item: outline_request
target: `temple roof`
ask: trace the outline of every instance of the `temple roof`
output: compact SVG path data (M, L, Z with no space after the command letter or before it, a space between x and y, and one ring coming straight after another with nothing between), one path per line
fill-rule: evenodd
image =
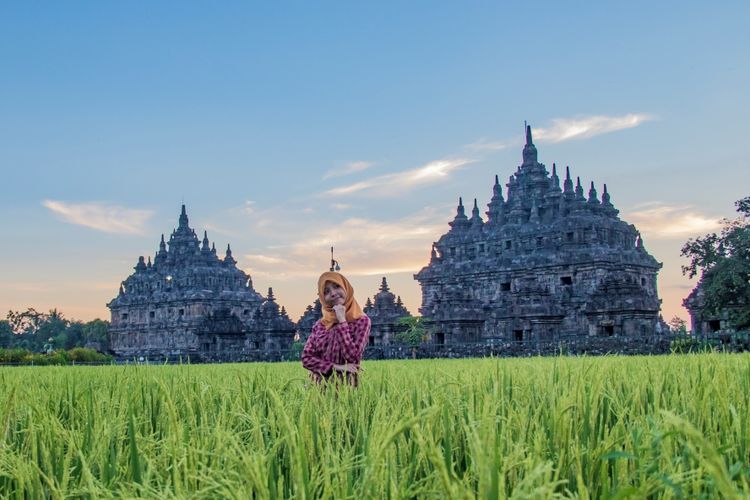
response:
M225 257L221 259L217 256L214 244L210 249L207 231L205 231L201 242L194 229L190 227L186 206L182 205L177 228L173 230L167 241L162 234L153 262L146 263L143 256L139 257L133 273L122 282L121 291L116 298L109 303L107 307L117 307L132 304L148 304L153 305L172 300L207 300L216 299L239 302L250 305L259 306L263 301L263 297L254 290L250 276L237 267L228 244Z

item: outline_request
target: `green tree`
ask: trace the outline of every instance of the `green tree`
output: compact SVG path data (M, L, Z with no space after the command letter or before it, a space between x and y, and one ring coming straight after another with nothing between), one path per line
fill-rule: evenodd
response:
M84 344L90 344L97 345L102 352L106 352L110 350L111 346L110 334L109 332L110 324L108 321L102 320L98 318L83 324L82 331L83 329Z
M702 237L688 240L682 249L682 255L690 259L689 265L682 267L682 272L692 278L700 274L699 285L703 293L703 307L702 312L704 316L719 316L723 311L727 311L730 327L737 329L744 329L750 327L750 196L736 202L737 211L741 215L733 220L723 219L721 234L712 233Z
M53 339L56 348L65 349L69 349L68 331L70 323L58 309L52 309L46 314L41 314L39 324L35 335L37 343L45 344L49 338Z
M683 319L675 315L668 323L671 333L677 335L685 335L688 333L686 320Z
M13 332L12 328L10 324L7 320L0 320L0 348L11 348L13 343Z
M398 325L407 327L402 331L394 335L397 340L406 344L412 349L412 357L416 359L416 351L417 347L428 340L430 332L425 318L420 316L416 317L405 316L400 318L397 322Z
M86 342L83 329L84 325L81 321L73 321L69 323L65 332L64 347L66 349L80 348L84 346Z

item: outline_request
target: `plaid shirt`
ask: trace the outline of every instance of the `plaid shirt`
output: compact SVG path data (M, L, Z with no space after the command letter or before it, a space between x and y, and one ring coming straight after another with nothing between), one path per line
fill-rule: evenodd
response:
M371 321L367 315L363 315L352 323L336 324L328 331L319 320L313 327L311 334L306 343L301 356L303 367L311 371L311 376L317 383L333 375L333 364L352 364L358 367L364 350L368 343ZM347 381L353 385L357 385L357 374L346 374Z

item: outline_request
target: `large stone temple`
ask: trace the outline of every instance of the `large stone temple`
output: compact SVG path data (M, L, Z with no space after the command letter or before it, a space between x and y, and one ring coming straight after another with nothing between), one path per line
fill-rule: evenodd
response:
M527 127L522 163L507 184L507 200L497 177L484 221L475 200L471 217L467 216L461 199L449 231L434 243L429 264L415 275L422 288L421 314L432 321L433 341L439 344L512 340L552 340L583 336L632 336L652 334L661 328L660 301L657 294L657 274L662 265L647 252L637 228L619 218L605 184L600 198L592 182L586 197L579 178L574 186L568 167L561 188L556 166L550 172L537 159L537 150L533 143L531 129Z
M107 304L111 312L112 351L120 357L146 356L193 356L199 359L246 359L257 353L288 349L293 341L295 326L286 313L276 302L271 288L265 298L254 290L250 276L237 267L229 245L223 258L218 257L214 244L210 246L206 231L201 242L189 224L184 204L176 228L166 243L163 235L153 261L139 257L134 273L122 282L118 295Z

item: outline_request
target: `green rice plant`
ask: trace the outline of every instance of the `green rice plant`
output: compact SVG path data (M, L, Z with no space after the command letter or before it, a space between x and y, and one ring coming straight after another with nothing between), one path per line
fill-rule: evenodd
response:
M299 363L210 365L0 367L0 498L128 497L331 498L704 498L748 496L750 487L750 354L707 353L648 357L565 357L551 358L378 361L365 362L360 387L312 385Z

